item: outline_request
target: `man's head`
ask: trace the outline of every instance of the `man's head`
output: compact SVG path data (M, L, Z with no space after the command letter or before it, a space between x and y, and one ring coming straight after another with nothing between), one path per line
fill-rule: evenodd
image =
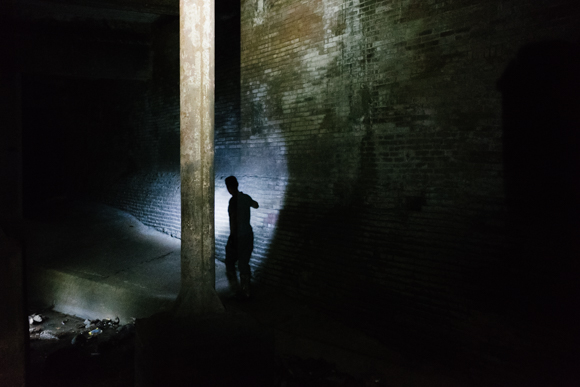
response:
M225 179L225 183L228 191L231 195L233 195L238 192L238 182L235 176L230 176Z

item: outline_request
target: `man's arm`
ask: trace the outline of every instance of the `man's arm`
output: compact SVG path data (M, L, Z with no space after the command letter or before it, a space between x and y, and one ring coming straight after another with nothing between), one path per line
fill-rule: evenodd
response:
M250 205L251 207L256 209L260 207L259 206L258 202L257 202L252 199Z

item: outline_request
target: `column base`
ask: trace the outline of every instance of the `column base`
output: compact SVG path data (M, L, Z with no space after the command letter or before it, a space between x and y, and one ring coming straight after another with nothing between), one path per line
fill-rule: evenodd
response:
M175 302L172 312L176 318L196 318L203 315L218 313L223 313L225 310L216 292L213 284L204 284L196 283L195 285L187 286L182 285L180 292Z

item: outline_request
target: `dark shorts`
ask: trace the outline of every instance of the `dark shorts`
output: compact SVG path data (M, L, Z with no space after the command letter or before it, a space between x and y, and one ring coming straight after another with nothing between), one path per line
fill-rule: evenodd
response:
M249 263L254 246L253 244L254 238L253 231L251 233L234 237L230 234L226 247L226 257L225 261L226 265L226 270L230 272L235 272L235 266L237 261L240 274L251 274L250 266Z

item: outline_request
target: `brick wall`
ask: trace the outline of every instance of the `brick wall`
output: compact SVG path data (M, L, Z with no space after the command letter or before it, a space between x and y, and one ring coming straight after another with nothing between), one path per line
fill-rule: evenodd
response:
M27 8L25 4L16 7L13 20L4 22L14 26L10 31L16 52L12 70L21 73L11 77L18 92L13 101L23 100L20 107L12 109L22 121L22 134L19 133L17 122L5 121L15 127L7 141L22 136L22 199L26 217L34 216L55 198L73 198L102 190L143 167L150 158L148 150L140 153L138 130L150 121L142 114L148 89L146 80L151 78L151 33L150 24L155 15L127 14L93 10L82 7L64 8L40 6ZM20 146L11 150L11 157L16 161ZM12 173L9 177L14 183L17 174Z
M144 92L143 82L135 81L76 79L27 74L22 76L23 163L25 216L33 216L55 197L75 198L107 187L137 169L137 161L134 156L135 115L127 114L134 106L131 98Z
M176 237L180 237L179 158L179 32L177 17L161 17L151 25L154 15L129 14L120 16L121 22L108 12L89 11L91 18L82 15L65 16L45 15L46 9L33 8L21 14L27 16L18 21L19 69L22 73L25 216L33 217L54 198L87 196L125 210L139 218L144 223ZM113 17L107 22L102 21L108 17Z
M178 171L153 172L149 171L144 171L120 179L113 187L113 195L109 196L107 203L128 212L136 217L145 224L174 237L180 238L181 230L180 176Z
M533 342L540 346L551 341L563 345L568 338L558 336L556 319L534 319L550 311L542 308L562 295L552 287L567 269L544 271L548 257L536 257L531 266L519 249L533 250L539 234L526 232L506 204L503 134L506 123L502 121L502 95L496 84L523 46L554 39L578 40L580 11L575 2L479 1L294 1L243 0L241 7L241 125L238 133L216 134L216 155L227 168L216 169L216 198L223 196L223 176L237 174L241 189L260 203L260 209L252 213L257 242L252 264L257 279L346 314L390 342L418 350L431 346L450 360L468 362L473 377L487 378L487 369L504 370L502 377L515 383L520 365L531 359L524 340L515 339L516 331L551 338ZM547 291L539 313L536 302L522 303L523 298ZM528 328L509 326L512 320L530 320ZM542 248L556 244L552 238L543 236ZM218 227L218 254L224 242ZM532 285L543 279L540 291ZM216 217L222 212L216 199ZM556 260L565 261L566 257L556 254Z
M235 167L238 161L238 153L228 148L226 154L226 144L239 144L240 106L240 24L239 7L230 7L227 2L218 2L216 6L215 71L215 155L216 171L228 171Z
M179 143L179 40L178 19L167 18L157 22L153 34L153 75L142 96L137 95L135 105L130 109L134 114L135 140L131 146L135 169L125 177L118 180L112 191L105 194L107 202L134 215L145 224L179 238L181 234L180 214ZM227 201L229 197L221 179L236 172L239 153L226 148L226 144L239 144L240 102L240 26L239 9L225 3L216 4L216 95L215 108L216 152L216 218L218 233L225 234L226 241L229 228L227 216ZM217 244L217 254L223 256L224 236L220 235Z
M144 85L142 89L130 96L127 105L127 115L131 120L131 141L127 143L127 154L129 169L101 191L100 200L131 213L145 224L175 237L181 236L180 207L179 142L179 25L177 17L167 17L159 20L153 25L151 50L152 60L152 77Z
M179 140L179 27L177 18L163 18L154 25L152 44L153 67L151 80L147 82L144 92L134 94L135 101L128 110L133 124L133 141L127 146L131 157L131 170L124 176L117 179L110 190L104 191L103 200L134 215L144 223L179 239L181 235L180 215ZM227 201L230 197L223 185L223 177L236 172L239 153L226 148L226 144L238 144L240 133L240 25L239 8L227 3L218 3L216 7L216 95L215 108L216 152L216 218L218 233L217 254L223 258L223 248L229 229L227 214Z

